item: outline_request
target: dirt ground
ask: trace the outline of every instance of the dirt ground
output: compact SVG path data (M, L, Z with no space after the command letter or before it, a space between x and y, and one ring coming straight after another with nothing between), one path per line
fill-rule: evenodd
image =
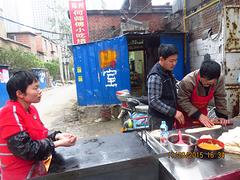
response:
M80 138L94 137L99 136L109 135L115 133L120 133L120 120L117 120L113 117L112 120L104 122L99 122L99 115L101 110L101 106L83 107L77 106L77 99L76 88L74 84L73 85L69 85L48 89L43 91L41 103L34 104L38 110L40 115L41 119L46 127L50 130L59 130L63 132L70 132L75 134Z
M77 102L73 101L69 103L67 107L65 107L64 112L64 116L63 121L58 122L56 121L52 123L52 125L53 129L62 131L63 132L70 132L74 134L79 138L84 138L101 136L110 135L116 133L120 133L121 127L120 122L121 121L117 119L112 117L110 121L101 121L101 119L97 118L79 117L79 107L77 106ZM90 108L89 112L93 114L95 113L99 113L95 110ZM93 116L96 117L96 115Z

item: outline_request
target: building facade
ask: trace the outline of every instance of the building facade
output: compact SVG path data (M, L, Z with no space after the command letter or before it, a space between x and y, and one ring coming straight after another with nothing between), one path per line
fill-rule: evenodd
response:
M54 59L60 59L61 57L60 58L61 49L60 45L57 44L53 41L43 36L39 33L38 33L36 37L37 51L38 56L42 58L40 59L44 59L44 61L50 61Z
M43 36L39 33L35 34L30 32L14 32L10 33L7 33L8 38L14 41L18 42L27 46L30 48L32 53L38 56L38 57L46 62L50 61L54 59L56 60L60 58L60 46L58 45L53 41Z
M134 32L135 31L148 32L165 31L165 22L166 16L172 12L172 8L170 5L158 6L152 6L151 0L141 0L136 1L126 0L120 10L87 10L88 18L88 23L90 39L92 41L94 41L107 38L111 38L130 31Z

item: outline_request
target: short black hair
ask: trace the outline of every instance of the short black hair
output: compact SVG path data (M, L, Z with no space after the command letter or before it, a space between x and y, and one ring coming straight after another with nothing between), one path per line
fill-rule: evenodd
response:
M219 78L221 73L221 69L220 64L215 61L210 59L210 55L205 55L204 58L205 59L202 63L200 69L200 76L207 79L208 80L217 79Z
M38 81L38 77L33 74L33 73L29 71L24 70L22 71L18 71L14 72L7 83L7 91L10 99L14 101L18 100L17 99L16 93L19 89L22 93L25 93L28 86L32 84L33 82L37 82Z
M158 49L158 56L159 58L162 57L165 59L172 55L174 55L178 54L178 49L172 44L161 44Z

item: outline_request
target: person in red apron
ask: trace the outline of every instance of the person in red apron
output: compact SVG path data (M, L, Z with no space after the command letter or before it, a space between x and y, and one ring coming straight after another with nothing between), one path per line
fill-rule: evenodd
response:
M210 101L214 99L216 109L215 110L217 117L227 119L227 107L226 96L224 84L224 80L222 76L220 76L221 68L219 64L213 60L207 59L202 64L199 71L197 70L185 76L183 80L179 83L178 98L178 105L179 109L183 112L185 120L185 124L181 125L176 121L176 128L183 128L195 126L202 126L211 127L215 124L207 117L208 113L207 109Z
M27 71L18 71L9 80L7 84L7 89L10 99L0 112L0 154L1 176L1 180L21 180L39 176L45 175L49 166L49 161L56 147L63 146L70 146L75 144L76 137L67 133L61 133L60 131L56 131L50 134L47 128L45 128L39 117L39 115L35 107L30 103L38 103L41 98L41 91L39 88L39 83L35 75Z

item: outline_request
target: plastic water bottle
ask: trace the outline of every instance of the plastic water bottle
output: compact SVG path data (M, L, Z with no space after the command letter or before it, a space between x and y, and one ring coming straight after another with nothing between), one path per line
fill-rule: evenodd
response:
M166 121L162 121L160 127L160 143L163 145L167 145L168 131L168 125L167 127Z

